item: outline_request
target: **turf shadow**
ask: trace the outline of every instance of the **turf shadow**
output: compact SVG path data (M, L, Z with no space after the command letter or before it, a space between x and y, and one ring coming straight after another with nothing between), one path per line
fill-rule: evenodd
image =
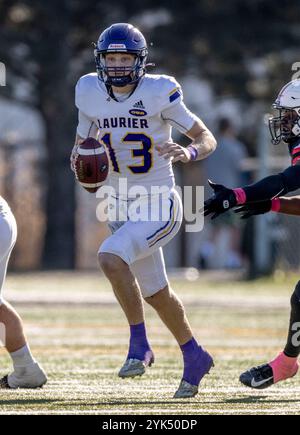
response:
M30 404L34 405L35 404L45 404L58 402L60 400L44 399L21 399L1 400L0 398L0 407L4 405L26 405Z
M241 398L231 399L227 399L223 401L226 403L235 403L239 404L248 403L300 403L300 399L273 399L265 400L270 396L266 395L264 396L250 396Z

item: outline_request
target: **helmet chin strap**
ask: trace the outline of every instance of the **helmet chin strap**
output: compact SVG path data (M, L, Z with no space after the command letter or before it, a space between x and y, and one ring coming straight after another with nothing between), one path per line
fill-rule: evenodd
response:
M107 84L115 87L119 87L121 88L131 84L132 78L131 80L130 74L127 76L123 76L122 75L121 80L118 81L118 77L112 77L108 76L107 80Z
M114 85L109 83L106 83L105 85L108 93L111 98L116 101L119 102L117 98L115 96L112 88L114 87L112 86L118 87ZM130 93L127 98L128 98L132 95L135 90L137 86L137 83L135 83ZM120 87L122 86L117 86Z

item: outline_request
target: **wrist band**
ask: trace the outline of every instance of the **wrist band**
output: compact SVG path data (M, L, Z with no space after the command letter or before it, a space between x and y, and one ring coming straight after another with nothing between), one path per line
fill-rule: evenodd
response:
M244 204L246 201L246 195L245 191L241 188L235 188L237 189L233 189L236 198L237 204L238 205Z
M271 210L274 212L279 212L280 208L280 198L274 198L273 200L272 198L271 205L272 203L271 207Z
M191 162L192 161L196 160L198 156L198 152L197 152L196 148L191 145L186 148L189 150L191 158Z

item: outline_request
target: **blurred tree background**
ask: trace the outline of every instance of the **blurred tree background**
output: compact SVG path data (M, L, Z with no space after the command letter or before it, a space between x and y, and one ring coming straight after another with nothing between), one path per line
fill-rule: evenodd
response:
M28 147L32 157L22 158L22 169L18 175L25 184L30 182L26 179L25 169L30 168L32 185L23 186L24 208L18 212L18 221L25 221L25 214L29 220L24 229L27 235L39 235L36 249L37 261L32 263L32 267L57 268L73 268L76 263L76 196L74 179L69 167L69 157L75 134L77 117L74 105L74 86L81 75L95 70L91 43L96 40L103 29L115 22L131 22L143 31L150 45L150 61L157 63L155 71L175 75L178 79L190 84L189 94L193 94L193 81L195 77L202 85L203 93L196 93L199 104L191 99L190 106L195 107L213 131L215 113L222 111L224 100L233 101L237 110L238 123L242 130L244 139L253 155L257 131L255 127L263 112L271 104L278 89L292 77L292 63L299 61L300 20L300 5L298 0L284 0L277 2L270 0L187 0L183 1L150 0L139 1L55 0L46 3L39 0L0 0L0 61L6 64L7 71L7 86L0 87L1 97L0 115L2 119L0 135L3 186L7 185L7 167L15 164L15 157L20 155L16 149ZM31 127L25 122L23 128L14 125L12 118L17 119L8 108L13 103L29 117L32 110L38 115L42 132L33 148L33 141L27 133ZM35 210L32 216L26 205L32 196L35 200ZM41 192L34 194L37 183L42 185ZM10 128L3 126L3 120L9 118ZM10 134L12 130L19 131L19 136ZM11 198L12 202L17 204L20 200ZM10 192L8 199L13 196L14 192ZM38 215L40 221L33 221Z

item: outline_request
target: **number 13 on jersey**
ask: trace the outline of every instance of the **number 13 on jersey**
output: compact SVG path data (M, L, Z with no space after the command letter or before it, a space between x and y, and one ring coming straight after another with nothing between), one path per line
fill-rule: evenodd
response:
M152 158L153 142L152 138L148 136L143 133L128 133L123 137L122 142L125 143L140 144L142 148L136 149L132 148L131 152L132 154L132 158L143 158L142 164L128 165L128 167L132 173L137 174L141 174L149 172L152 167ZM107 133L100 139L107 147L112 165L114 171L120 173L120 169L117 160L114 148L111 139L111 133Z

